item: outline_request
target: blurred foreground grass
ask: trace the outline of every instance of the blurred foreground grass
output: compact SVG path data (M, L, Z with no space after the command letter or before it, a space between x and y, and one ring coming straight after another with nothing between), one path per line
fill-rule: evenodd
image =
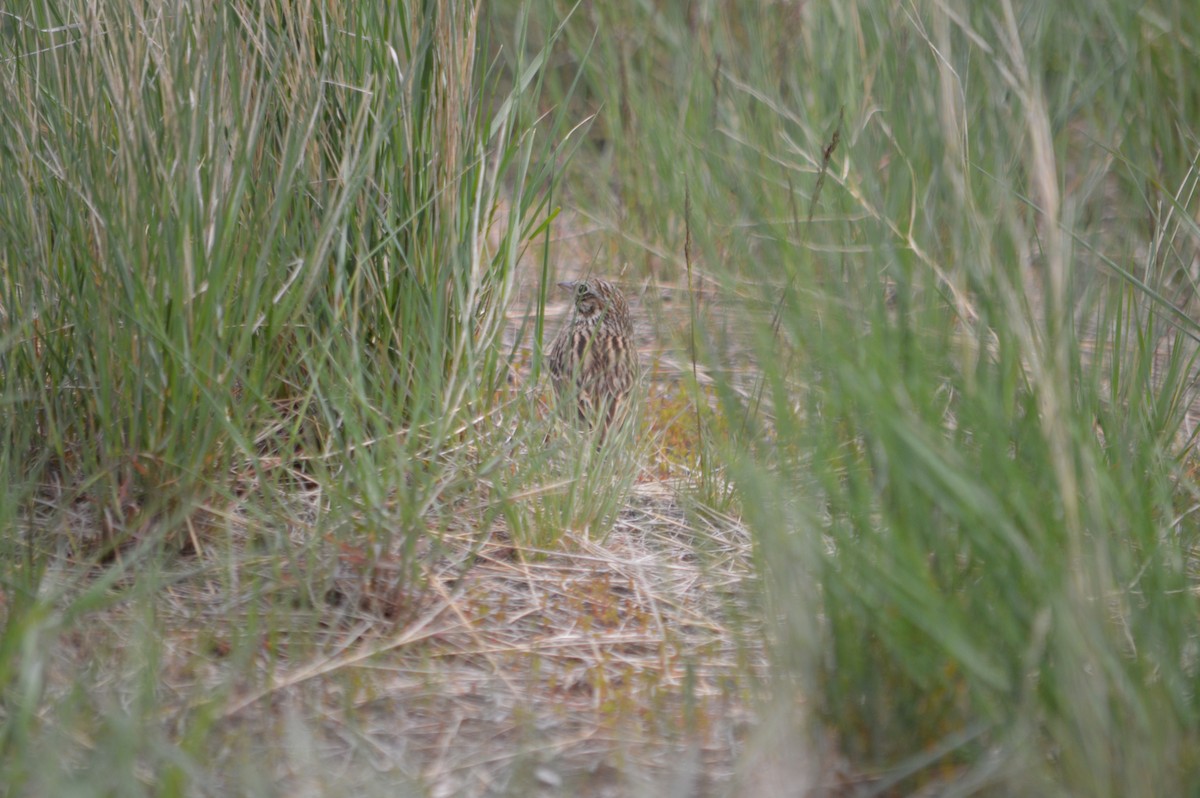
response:
M568 30L564 76L581 66L580 105L600 111L590 143L575 160L574 201L613 232L619 254L665 282L687 269L721 285L721 300L696 312L705 363L721 399L709 422L753 537L767 589L775 700L797 690L814 725L829 732L868 792L908 791L919 785L964 794L1189 795L1200 783L1198 548L1193 457L1198 248L1197 130L1200 23L1178 3L1063 3L1048 4L656 4L632 13L587 6Z

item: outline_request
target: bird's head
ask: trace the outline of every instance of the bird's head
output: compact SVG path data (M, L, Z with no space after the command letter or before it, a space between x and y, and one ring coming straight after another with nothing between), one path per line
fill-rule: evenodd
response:
M590 322L602 319L609 319L616 323L623 323L628 314L627 306L618 289L606 280L595 279L559 282L558 285L572 294L574 306L577 316L586 321Z

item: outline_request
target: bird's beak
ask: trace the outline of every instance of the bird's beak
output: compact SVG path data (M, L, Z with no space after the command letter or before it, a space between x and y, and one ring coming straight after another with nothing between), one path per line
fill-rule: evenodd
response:
M556 283L558 286L568 291L573 291L578 284L578 281L564 281Z

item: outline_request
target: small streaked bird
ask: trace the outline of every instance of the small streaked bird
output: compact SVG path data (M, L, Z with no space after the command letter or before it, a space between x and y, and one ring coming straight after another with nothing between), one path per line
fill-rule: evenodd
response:
M551 345L548 355L548 365L553 385L559 401L571 416L571 402L576 406L579 420L591 427L600 426L602 435L628 416L630 394L638 375L638 362L628 306L620 291L610 282L600 279L559 282L560 287L572 293L573 312Z

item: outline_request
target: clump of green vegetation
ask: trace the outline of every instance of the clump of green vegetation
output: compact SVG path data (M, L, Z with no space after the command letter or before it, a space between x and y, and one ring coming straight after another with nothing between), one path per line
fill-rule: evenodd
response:
M1107 795L1184 794L1200 784L1200 708L1195 688L1199 634L1193 435L1196 368L1197 108L1197 21L1174 4L1113 2L950 8L890 4L693 4L617 13L594 8L567 31L585 71L581 97L606 110L575 166L612 176L601 192L570 180L584 207L603 207L625 238L622 255L670 278L687 267L721 283L724 312L701 316L700 361L717 380L725 433L712 426L759 554L773 639L774 690L802 694L810 720L877 794L937 784L965 792Z
M140 781L185 795L212 785L176 757L208 759L213 708L202 699L181 710L192 731L156 749L158 637L182 646L198 616L221 626L197 654L218 704L235 685L251 681L258 653L287 662L330 643L376 582L386 559L392 586L418 583L413 553L453 523L455 506L480 499L486 479L539 429L505 437L510 360L520 354L501 345L519 257L541 231L566 132L560 116L534 115L544 42L526 48L519 29L507 30L502 45L518 54L510 72L498 69L477 8L431 4L201 4L82 2L9 6L0 15L0 157L5 177L0 204L0 391L7 419L0 447L0 598L1 779L14 794L61 794L94 778L97 792L132 794ZM73 693L43 675L76 654L94 659L94 674L78 673ZM205 585L225 609L162 601ZM119 611L107 636L86 634L95 612ZM60 767L44 768L42 750L74 737ZM363 596L338 584L345 569L363 571ZM107 675L125 657L138 664L116 683ZM391 615L407 604L393 589L385 603Z

